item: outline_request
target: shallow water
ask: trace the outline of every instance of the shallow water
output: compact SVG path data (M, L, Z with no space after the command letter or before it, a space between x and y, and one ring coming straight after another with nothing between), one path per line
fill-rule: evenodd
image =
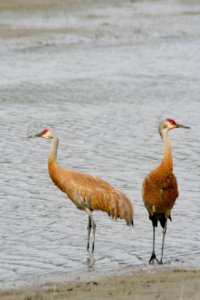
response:
M190 126L191 130L175 130L169 134L173 145L174 170L178 180L180 195L172 212L173 222L169 222L165 248L165 264L175 264L200 268L200 242L199 219L200 212L199 191L199 163L200 63L200 4L196 1L159 2L151 1L138 2L90 3L86 5L67 6L67 1L60 1L60 6L46 9L0 9L0 72L1 76L0 93L1 163L0 238L0 288L26 284L39 278L45 280L52 278L74 279L80 276L94 276L110 272L117 272L128 269L146 267L152 249L152 227L142 201L141 188L144 176L159 163L163 152L162 142L157 132L158 123L167 117L173 118L178 122ZM123 221L112 221L105 213L95 212L94 216L97 226L95 256L92 264L86 250L87 228L87 215L79 210L52 184L47 171L48 142L44 140L27 140L27 134L35 133L49 126L53 127L60 139L58 158L60 165L99 176L125 192L134 204L135 214L135 228L128 228ZM158 228L157 250L160 254L161 229Z

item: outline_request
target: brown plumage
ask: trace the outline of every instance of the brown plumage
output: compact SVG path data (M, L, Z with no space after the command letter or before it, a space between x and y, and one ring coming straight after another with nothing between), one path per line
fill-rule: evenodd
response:
M145 206L148 211L150 220L152 221L153 229L153 249L152 254L150 258L149 263L154 263L154 260L161 264L163 263L164 242L166 233L167 225L167 219L171 219L171 211L178 196L178 187L176 178L173 172L173 165L171 145L168 136L168 130L175 128L190 128L185 126L178 124L172 119L168 119L160 123L159 128L159 132L163 141L164 145L164 155L160 165L148 174L145 178L143 184L143 198ZM163 228L163 237L162 244L161 257L160 261L156 258L155 251L155 227L157 227L158 220Z
M100 178L60 167L57 162L57 150L59 141L52 130L46 129L40 133L29 137L39 137L51 140L51 147L48 158L48 168L50 177L54 183L62 192L66 193L70 200L75 204L77 208L83 210L87 213L89 218L88 227L88 239L87 248L89 251L90 243L90 234L92 228L93 230L92 253L94 250L96 225L93 218L92 211L95 210L100 210L106 213L114 219L124 219L127 225L133 225L133 208L131 203L124 193L113 187L108 183Z

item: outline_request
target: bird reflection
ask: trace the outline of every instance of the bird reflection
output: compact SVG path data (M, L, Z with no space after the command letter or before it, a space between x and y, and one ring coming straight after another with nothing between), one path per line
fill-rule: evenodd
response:
M88 271L91 272L95 270L95 259L93 253L89 253L88 251L88 255L86 263L87 263Z

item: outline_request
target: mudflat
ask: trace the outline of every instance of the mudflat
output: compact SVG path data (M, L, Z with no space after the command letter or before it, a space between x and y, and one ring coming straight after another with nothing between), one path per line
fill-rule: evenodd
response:
M172 299L191 300L196 300L200 299L200 270L190 270L174 268L163 268L157 267L149 271L138 271L126 274L123 274L106 277L97 280L87 281L75 281L63 283L47 283L40 285L25 288L5 290L0 292L0 299L5 300L12 299L19 300L42 300L53 299L58 300L69 299L73 300L86 299L94 299L98 300L105 299L147 300L160 299L165 300Z

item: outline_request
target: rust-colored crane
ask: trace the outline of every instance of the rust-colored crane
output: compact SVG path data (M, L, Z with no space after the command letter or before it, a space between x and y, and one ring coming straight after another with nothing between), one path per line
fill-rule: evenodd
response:
M30 138L39 137L50 140L51 146L48 158L48 168L50 177L54 183L62 192L66 193L70 200L75 204L77 208L86 212L88 216L88 232L87 249L89 252L90 246L90 234L92 228L93 235L92 248L91 252L94 253L95 237L96 225L92 214L93 210L100 210L106 213L114 219L124 219L127 225L129 226L133 225L133 207L130 201L123 192L117 189L112 187L109 183L97 177L87 174L77 172L73 170L60 167L57 162L57 151L59 140L54 133L53 130L45 129L42 132L28 137Z
M175 128L190 128L183 125L177 124L174 120L170 119L166 119L160 123L158 130L160 134L164 144L164 155L162 160L159 166L150 172L145 178L143 184L143 199L145 206L148 211L150 220L152 221L153 229L153 249L152 254L149 261L150 264L153 264L155 259L159 264L163 264L163 257L165 237L167 228L167 220L170 219L171 221L171 211L178 195L178 187L176 178L173 172L173 162L172 155L171 144L168 137L168 131ZM161 252L161 257L160 262L157 258L155 252L155 228L157 227L158 221L159 221L163 229L162 247Z

